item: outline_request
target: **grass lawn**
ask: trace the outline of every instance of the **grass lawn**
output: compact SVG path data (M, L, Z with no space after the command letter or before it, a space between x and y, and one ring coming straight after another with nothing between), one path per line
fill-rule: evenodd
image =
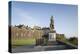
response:
M13 48L18 46L29 45L34 45L35 43L35 39L15 39L17 40L12 40L12 46Z

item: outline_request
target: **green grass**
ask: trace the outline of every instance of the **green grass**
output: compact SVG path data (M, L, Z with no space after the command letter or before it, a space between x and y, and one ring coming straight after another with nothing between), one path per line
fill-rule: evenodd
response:
M12 40L12 47L14 47L26 45L34 45L35 43L35 39L15 39L17 40Z

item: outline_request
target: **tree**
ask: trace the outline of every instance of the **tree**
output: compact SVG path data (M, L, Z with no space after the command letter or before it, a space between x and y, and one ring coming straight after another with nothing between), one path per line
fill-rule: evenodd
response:
M68 39L69 42L75 45L78 45L78 38L76 37L72 37Z
M20 24L18 25L14 26L16 27L21 28L25 25L21 24L23 25Z
M64 34L56 34L56 39L59 40L64 40L65 42L66 38Z

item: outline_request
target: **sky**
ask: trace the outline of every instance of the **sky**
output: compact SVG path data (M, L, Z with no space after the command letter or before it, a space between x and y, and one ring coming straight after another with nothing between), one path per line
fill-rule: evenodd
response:
M24 2L14 1L13 0L12 4L11 8L12 6L11 17L11 21L12 25L16 25L21 24L27 25L31 27L36 26L45 27L49 27L50 22L50 18L51 16L55 17L53 18L54 22L54 26L57 33L64 34L65 34L65 35L67 38L75 36L76 38L78 35L78 9L77 5L70 5L60 4L56 4L42 3L36 3Z

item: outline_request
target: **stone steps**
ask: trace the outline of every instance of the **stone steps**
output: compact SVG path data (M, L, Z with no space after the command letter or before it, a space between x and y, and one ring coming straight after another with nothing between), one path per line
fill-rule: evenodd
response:
M48 44L46 45L56 45L59 44L55 41L48 41Z

